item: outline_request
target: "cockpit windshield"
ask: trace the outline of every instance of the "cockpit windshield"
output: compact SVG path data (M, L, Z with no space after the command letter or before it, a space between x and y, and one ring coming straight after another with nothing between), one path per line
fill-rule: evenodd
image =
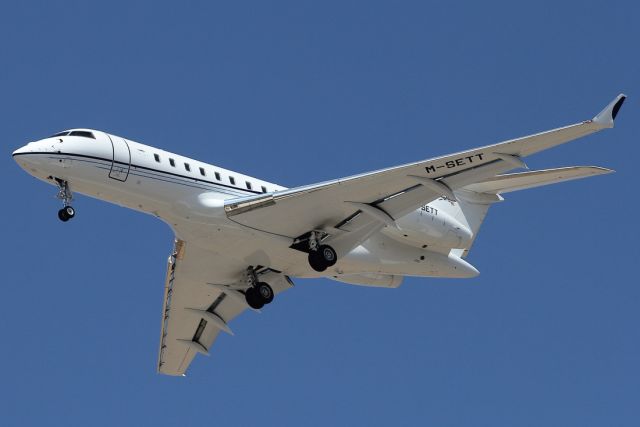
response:
M49 138L55 137L64 136L68 135L70 131L62 131L64 132L60 132L53 135L49 136Z
M88 138L95 139L95 137L92 132L88 131L80 130L75 130L73 131L66 131L60 132L50 136L50 137L71 136L85 137Z

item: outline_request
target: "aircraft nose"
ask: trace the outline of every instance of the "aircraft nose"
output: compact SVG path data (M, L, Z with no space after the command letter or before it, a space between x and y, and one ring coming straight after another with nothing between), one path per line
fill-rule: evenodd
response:
M60 166L65 167L57 162L53 162L46 156L42 155L53 151L53 147L51 147L50 143L45 139L31 142L13 151L12 156L15 162L30 175L43 179L51 175L53 170L52 167L57 168Z
M18 155L29 153L31 151L29 147L29 144L19 148L14 151L13 150L12 156L14 157Z
M34 169L39 163L37 156L30 155L37 151L32 142L28 144L13 151L12 156L13 158L19 166L26 170L30 170L34 171Z

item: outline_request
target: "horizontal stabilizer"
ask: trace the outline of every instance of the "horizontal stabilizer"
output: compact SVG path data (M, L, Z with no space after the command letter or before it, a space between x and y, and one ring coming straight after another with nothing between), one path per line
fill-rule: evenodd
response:
M578 166L574 167L567 167L552 169L498 175L491 179L465 186L464 189L480 193L484 193L499 194L562 182L572 180L611 173L614 170L600 167L588 166Z

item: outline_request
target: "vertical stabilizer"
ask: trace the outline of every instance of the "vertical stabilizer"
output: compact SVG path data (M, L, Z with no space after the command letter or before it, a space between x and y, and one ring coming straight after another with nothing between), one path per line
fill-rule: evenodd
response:
M452 249L453 254L460 257L466 257L477 236L483 222L488 212L490 206L495 203L504 200L501 196L496 194L478 193L473 191L463 190L456 191L458 203L452 207L450 214L457 220L468 228L472 233L472 239L465 249Z

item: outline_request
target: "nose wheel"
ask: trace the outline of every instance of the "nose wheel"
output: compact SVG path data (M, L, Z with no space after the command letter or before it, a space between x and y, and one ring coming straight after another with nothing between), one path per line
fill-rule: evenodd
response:
M61 221L66 222L75 216L75 212L74 208L70 206L66 206L58 211L58 217Z
M70 189L68 182L58 178L54 178L59 188L58 193L56 197L63 201L63 208L58 211L58 217L61 221L66 222L75 216L75 210L70 204L73 199L73 195Z

